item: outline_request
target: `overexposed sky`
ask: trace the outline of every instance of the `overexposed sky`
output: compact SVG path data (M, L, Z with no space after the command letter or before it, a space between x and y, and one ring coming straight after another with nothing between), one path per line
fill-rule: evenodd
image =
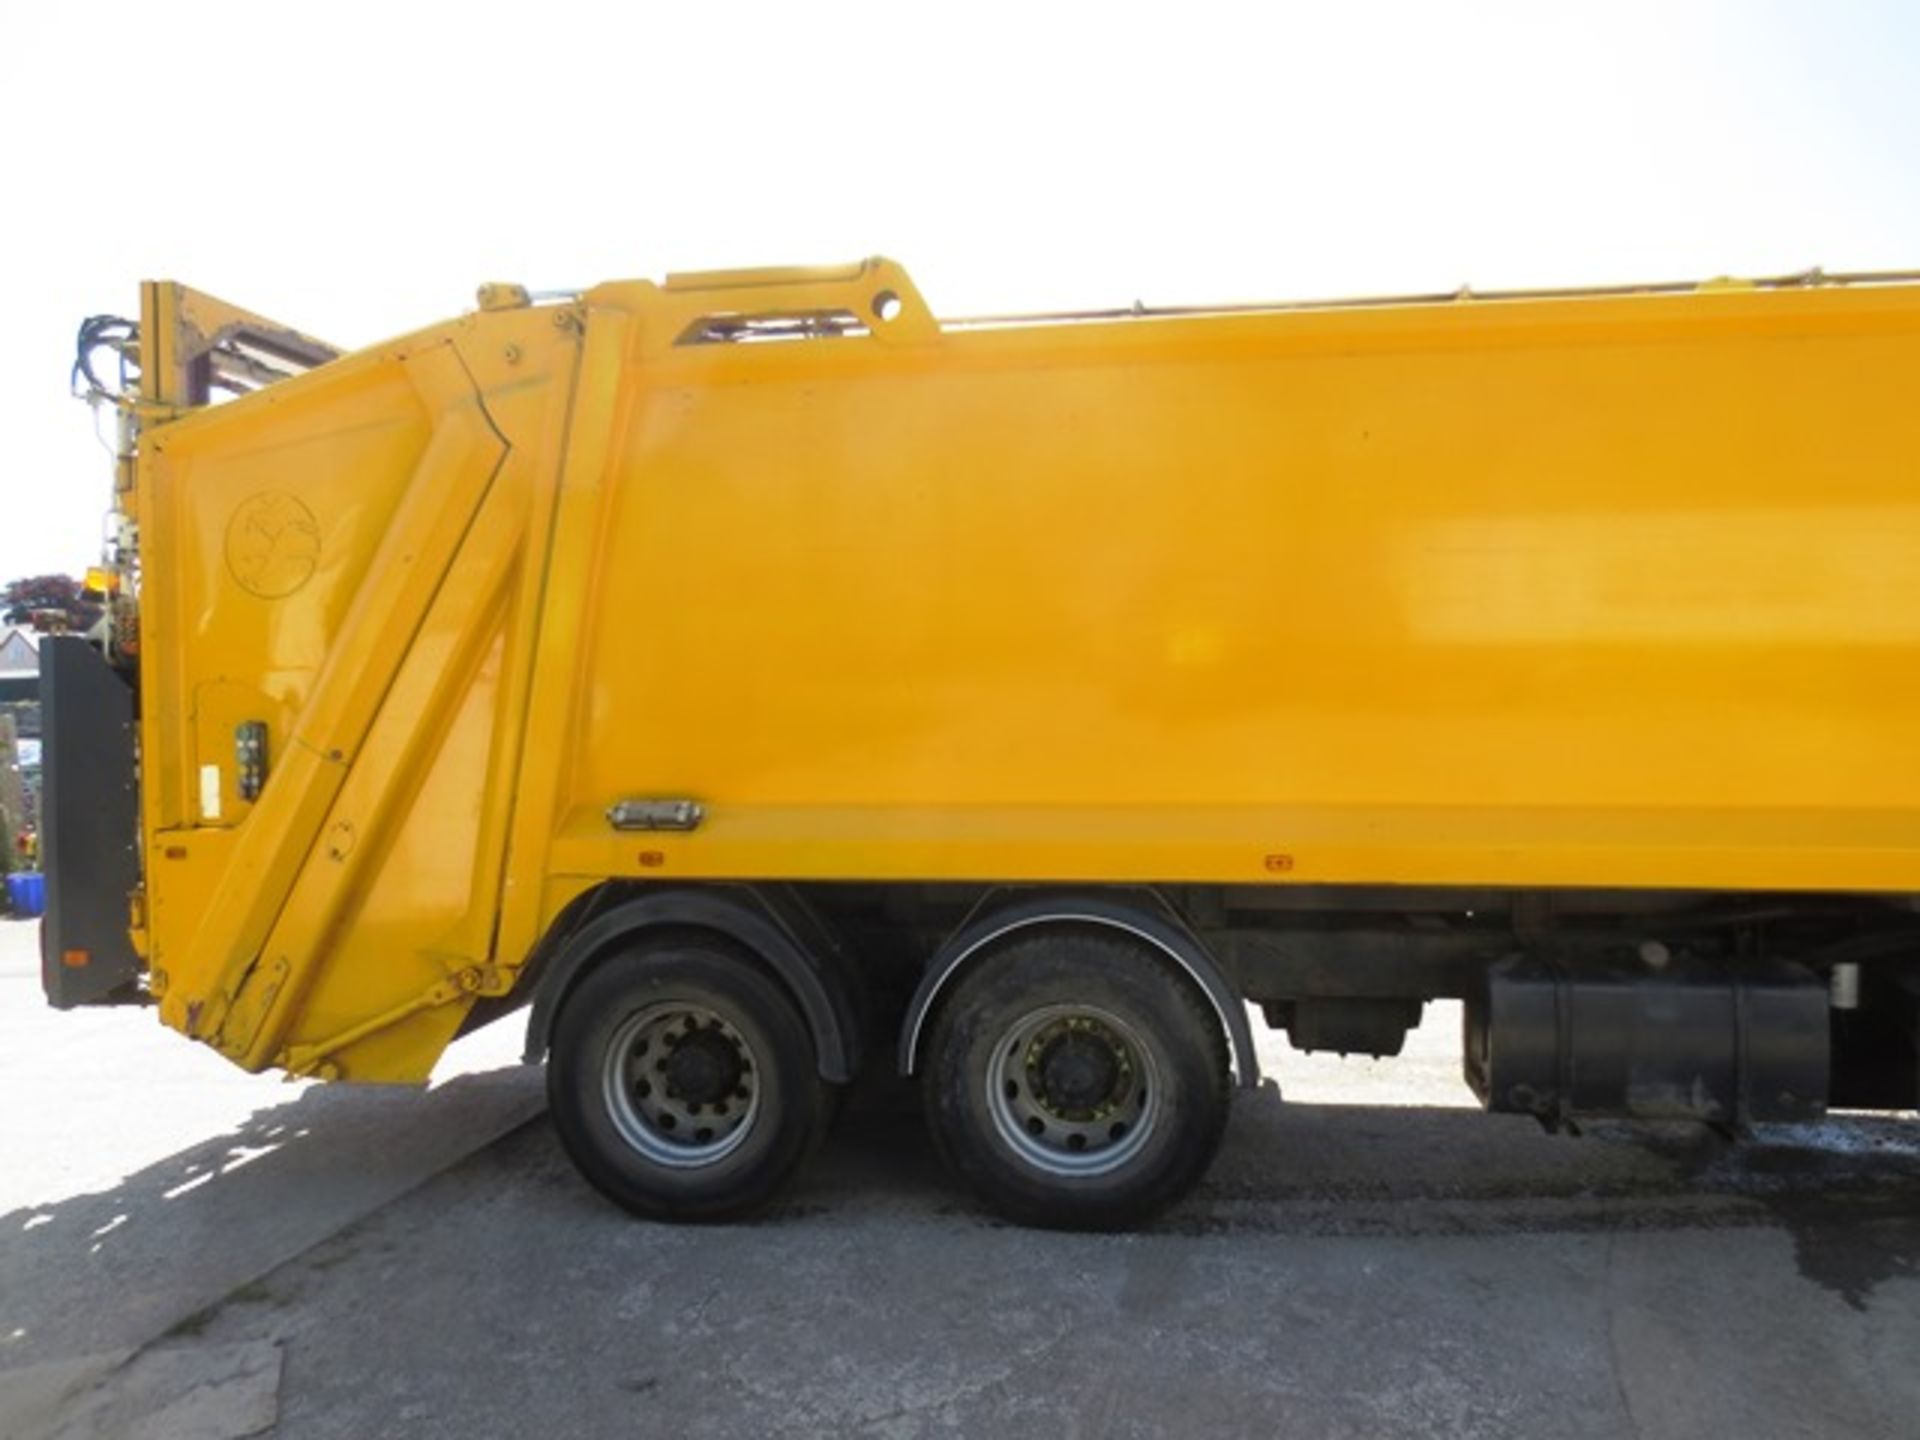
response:
M1437 3L876 5L620 4L163 4L96 0L84 6L15 3L0 24L0 234L10 282L0 363L0 579L94 561L110 473L85 407L65 397L76 322L97 310L136 314L139 278L176 278L341 344L363 343L468 309L478 281L508 278L542 289L685 269L840 261L881 252L905 262L937 313L1335 295L1852 269L1920 268L1920 5L1908 3Z

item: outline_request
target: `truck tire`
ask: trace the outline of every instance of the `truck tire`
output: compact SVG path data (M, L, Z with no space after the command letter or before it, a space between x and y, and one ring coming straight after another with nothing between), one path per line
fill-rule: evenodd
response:
M1181 1197L1203 1174L1218 1149L1228 1115L1230 1080L1226 1042L1216 1018L1192 984L1143 941L1110 932L1063 926L1013 940L971 965L938 1010L922 1075L933 1143L950 1170L996 1210L1018 1222L1056 1228L1114 1229L1137 1224Z
M694 937L658 940L597 965L569 991L555 1020L547 1078L550 1109L563 1146L584 1176L606 1196L638 1215L661 1219L721 1219L762 1205L793 1177L824 1131L828 1108L811 1038L797 1007L775 981L723 941Z

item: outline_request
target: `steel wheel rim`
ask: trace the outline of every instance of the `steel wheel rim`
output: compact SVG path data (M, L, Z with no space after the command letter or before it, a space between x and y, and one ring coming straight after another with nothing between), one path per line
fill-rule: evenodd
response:
M668 1001L648 1006L623 1020L608 1047L603 1068L603 1092L606 1109L622 1139L647 1159L668 1168L689 1169L714 1165L738 1149L751 1133L761 1105L762 1062L737 1026L716 1010L698 1003Z
M1109 1011L1083 1005L1052 1005L1029 1012L1006 1029L997 1041L986 1077L986 1104L998 1136L1022 1161L1045 1174L1064 1178L1106 1175L1132 1161L1152 1138L1160 1112L1160 1076L1153 1054L1130 1025ZM1062 1077L1089 1082L1093 1095L1085 1085L1061 1085Z

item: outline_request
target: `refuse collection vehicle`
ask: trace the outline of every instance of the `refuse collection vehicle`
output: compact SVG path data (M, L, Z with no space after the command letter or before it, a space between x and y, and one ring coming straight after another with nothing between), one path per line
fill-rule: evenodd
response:
M810 1153L836 1088L872 1066L919 1076L936 1148L993 1207L1040 1224L1124 1226L1182 1195L1216 1152L1234 1086L1257 1082L1250 1013L1307 1049L1392 1056L1430 999L1464 1000L1466 1073L1485 1105L1561 1125L1587 1115L1689 1117L1731 1129L1844 1107L1914 1107L1920 1011L1920 277L1821 277L1592 291L938 320L896 263L683 275L544 298L494 283L460 319L349 353L170 282L145 285L138 321L90 320L77 375L120 419L105 641L56 638L46 648L46 990L56 1006L133 999L242 1067L352 1081L420 1082L455 1035L524 1003L560 1139L594 1186L647 1216L721 1216L764 1201Z

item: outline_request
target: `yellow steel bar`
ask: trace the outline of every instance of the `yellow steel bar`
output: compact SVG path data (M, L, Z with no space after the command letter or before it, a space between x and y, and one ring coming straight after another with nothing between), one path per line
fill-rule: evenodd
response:
M292 1047L279 1057L281 1067L291 1076L305 1076L325 1071L328 1058L366 1038L397 1025L424 1010L452 1003L471 993L478 983L478 971L462 971L461 976L468 983L452 978L439 982L405 1001L317 1042Z
M596 588L579 563L606 517L609 450L621 410L625 370L635 338L627 315L616 309L586 309L580 364L567 421L536 644L532 655L524 756L508 842L497 947L504 964L517 965L531 950L547 919L542 902L548 850L573 756L570 740L583 682L580 636L590 616ZM644 629L645 617L634 617L634 623Z
M1465 285L1456 290L1290 300L1205 304L1135 305L1088 310L984 314L940 319L943 330L1060 324L1076 322L1248 314L1287 314L1321 310L1392 309L1453 304L1465 301L1493 303L1550 300L1609 299L1663 295L1689 295L1724 289L1804 289L1820 286L1864 287L1920 284L1920 271L1825 272L1818 269L1775 276L1610 285L1481 290Z
M481 974L488 992L508 991L528 946L500 947L498 937L507 892L515 878L509 862L509 840L516 810L525 791L526 743L533 703L536 648L551 586L550 548L560 503L563 465L581 352L582 312L570 306L551 311L537 321L554 353L539 385L519 387L508 377L527 360L522 345L513 339L488 350L478 335L461 349L492 401L496 422L514 444L503 479L517 478L525 489L520 555L502 664L504 693L493 759L485 779L486 796L475 854L471 907L467 916L475 953L487 953L494 961ZM530 876L520 888L537 897L539 882Z
M283 359L294 370L306 369L336 357L337 348L282 324L176 282L156 281L142 284L140 399L157 418L208 402L213 352L237 343Z
M889 346L924 345L938 337L940 325L903 268L893 261L877 258L839 269L782 269L674 275L662 285L623 283L598 287L583 296L588 307L630 306L640 321L641 350L635 358L663 352L681 343L692 325L700 319L841 311L865 329L865 336ZM725 356L733 347L718 345L709 348Z

